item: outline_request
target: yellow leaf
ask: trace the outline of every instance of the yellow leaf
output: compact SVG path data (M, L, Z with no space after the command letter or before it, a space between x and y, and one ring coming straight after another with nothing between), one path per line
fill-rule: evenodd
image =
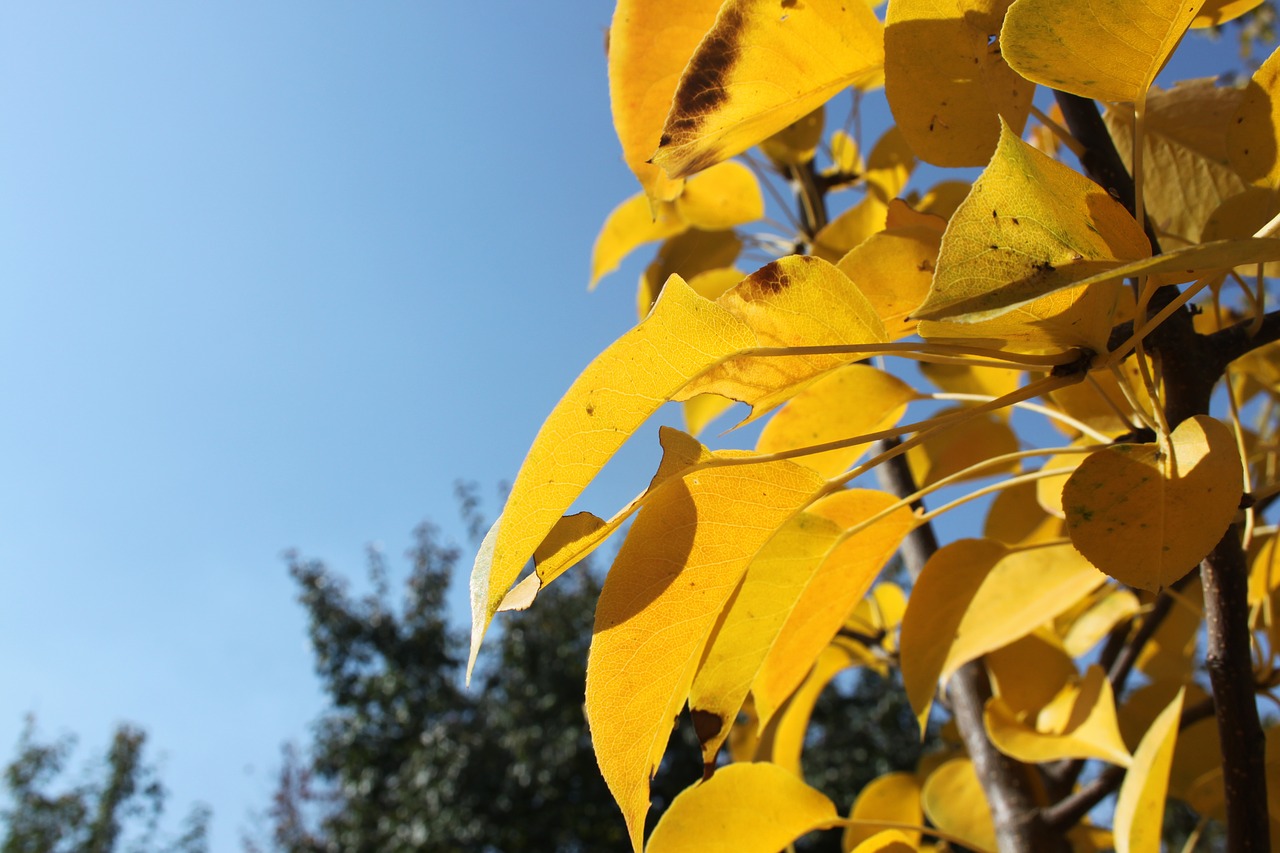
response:
M1164 250L1176 247L1169 239L1173 237L1181 244L1198 243L1207 220L1224 200L1245 190L1245 185L1228 163L1226 135L1244 91L1235 86L1218 86L1213 78L1182 82L1168 91L1153 89L1147 100L1143 141L1144 198L1146 211L1160 235ZM1110 107L1103 115L1125 165L1132 173L1132 109Z
M1040 629L984 656L996 695L1006 707L1016 714L1035 714L1057 696L1077 674L1075 664L1059 642L1049 633Z
M897 125L890 127L879 139L869 155L864 176L868 194L887 205L896 198L906 185L915 166L915 154Z
M838 368L814 382L794 397L771 418L762 431L756 447L757 451L767 453L815 445L890 428L900 420L909 402L919 396L912 388L892 375L867 365L853 364ZM834 477L846 470L865 453L868 445L857 445L807 456L797 457L795 461L812 468L828 478Z
M1090 427L1109 436L1115 437L1134 430L1133 415L1123 416L1130 408L1114 374L1106 369L1090 373L1087 381L1054 390L1049 396L1049 402L1057 409ZM1133 357L1125 361L1122 368L1131 375L1130 386L1146 410L1150 412L1150 402L1137 371L1137 363ZM1065 431L1069 429L1054 419L1054 425ZM1077 433L1072 429L1068 434L1073 436Z
M1178 733L1178 724L1182 708L1184 691L1179 691L1172 703L1161 712L1143 737L1121 786L1116 804L1114 833L1117 853L1159 853L1169 774Z
M838 632L846 617L870 587L876 576L915 524L915 518L908 508L900 507L870 526L841 540L810 578L765 657L752 688L761 724L765 726L783 700L798 687L810 665ZM814 504L809 511L833 521L845 531L886 509L896 501L892 496L879 491L855 489L837 492Z
M720 769L710 779L684 791L676 797L653 831L646 849L649 853L743 853L750 850L769 851L780 850L805 833L827 827L838 818L834 805L826 797L783 769L769 763L732 764Z
M1266 538L1251 557L1248 590L1248 601L1251 607L1266 601L1275 590L1280 587L1280 555L1277 551L1277 536L1273 534Z
M912 314L919 319L942 319L963 314L986 320L1009 308L1066 288L1087 276L1119 266L1122 261L1149 257L1150 245L1132 216L1099 186L1067 166L1054 161L1017 138L1007 127L1003 127L998 147L990 162L950 221L941 244L933 285L925 302Z
M972 465L997 456L1014 452L1019 449L1018 439L1006 421L995 415L987 414L968 419L932 435L907 453L908 462L916 483L923 487L931 485ZM999 466L993 466L960 481L1016 471L1019 464L1015 461ZM942 410L939 414L960 411L959 407Z
M1236 514L1243 491L1241 467L1231 430L1220 422L1207 416L1194 416L1175 428L1170 441L1172 457L1157 444L1115 444L1088 456L1068 481L1061 494L1072 543L1098 567L1127 585L1154 591L1166 587L1195 567L1219 541Z
M1174 597L1174 605L1140 653L1137 662L1138 669L1152 679L1188 679L1196 666L1195 658L1203 615L1203 591L1198 577L1193 577L1193 581L1185 586L1180 593Z
M637 300L640 320L647 316L662 287L671 275L679 275L694 287L693 279L701 273L732 266L741 249L742 242L732 230L712 231L691 229L666 240L640 278ZM695 286L696 290L708 298L716 298L724 292L709 294ZM739 272L736 279L728 283L730 287L743 277Z
M955 758L941 765L927 779L922 790L923 810L934 825L964 841L966 846L979 850L992 851L996 849L995 831L990 810L972 762L967 758Z
M813 254L834 263L875 234L885 229L891 203L906 184L914 167L915 158L901 133L895 126L886 131L877 142L870 153L862 177L865 183L866 193L862 200L830 221L814 238Z
M820 105L817 109L798 119L760 143L760 148L772 161L783 166L807 163L813 160L817 147L821 141L824 121L824 108Z
M982 535L1011 546L1035 544L1062 537L1061 522L1044 511L1036 499L1036 487L1034 483L1023 483L1016 486L1001 490L993 502L988 512Z
M1228 129L1227 148L1231 165L1245 181L1272 188L1280 186L1280 159L1277 155L1276 127L1280 125L1280 99L1275 95L1280 89L1280 47L1255 72L1247 87L1235 116Z
M1264 0L1206 0L1199 12L1191 24L1191 28L1204 28L1217 26L1242 16L1260 5Z
M868 595L861 600L845 623L845 629L869 636L883 635L881 643L885 649L891 651L896 648L896 633L906 609L906 595L898 585L887 581L876 585Z
M820 695L835 676L859 663L849 649L840 645L833 644L824 648L801 684L762 729L756 759L769 760L800 778L804 778L801 758L814 708Z
M1056 470L1063 472L1050 476L1045 476L1036 481L1036 495L1039 505L1048 513L1060 519L1065 519L1065 513L1062 506L1062 489L1069 477L1088 456L1082 453L1064 453L1048 457L1041 467L1041 474ZM1076 443L1086 446L1094 444L1093 439L1085 438Z
M476 559L471 580L472 619L472 662L487 628L502 599L530 557L589 482L631 434L690 379L728 355L756 344L752 330L717 304L700 297L677 277L671 278L649 317L606 349L580 375L543 424L514 483L504 509Z
M691 435L698 436L706 429L707 425L734 406L736 402L713 394L698 394L683 402L686 429Z
M917 843L912 841L903 833L896 830L886 830L877 833L859 844L854 848L845 847L853 853L914 853L918 850Z
M593 247L590 287L594 287L601 277L614 270L625 256L643 244L677 235L692 227L708 230L720 230L756 220L763 216L763 198L756 178L745 165L725 162L688 182L683 195L674 202L662 202L651 208L650 200L642 193L627 199L610 213Z
M835 522L808 512L800 512L783 525L751 562L741 586L723 614L689 692L689 706L703 750L704 763L711 763L738 713L764 659L806 584L839 538L841 529Z
M834 0L807 0L780 7L775 0L727 0L681 76L653 161L675 180L693 174L750 148L814 110L848 85L875 85L883 67L882 26L865 3L839 3Z
M984 723L993 744L1002 752L1020 761L1035 764L1071 758L1095 758L1125 767L1132 761L1119 732L1114 699L1109 680L1101 667L1092 665L1080 685L1066 688L1066 699L1070 704L1070 710L1063 726L1057 731L1045 731L1019 721L1014 708L1001 698L989 700L984 711Z
M968 194L972 186L967 182L955 180L946 180L934 185L921 199L917 207L917 211L939 217L943 220L949 220Z
M683 705L709 635L753 556L791 516L811 501L825 482L806 468L785 462L706 467L663 481L641 509L608 574L598 602L586 678L586 712L600 770L624 814L636 849L640 848L650 780L662 757L674 719Z
M1127 589L1111 589L1099 600L1073 621L1062 641L1067 651L1073 657L1083 656L1096 645L1118 624L1133 617L1139 612L1140 606L1136 596Z
M854 802L850 812L850 820L877 821L914 825L922 824L921 785L915 774L903 772L896 772L880 776L863 787ZM880 833L879 829L850 823L845 829L842 844L844 851L852 850ZM919 843L920 832L905 834L906 839L913 845Z
M717 300L717 304L755 332L760 347L814 346L885 342L884 326L871 305L849 278L832 265L813 257L791 255L764 266ZM830 369L856 359L856 355L834 354L797 356L749 356L726 360L694 379L672 399L684 400L698 393L713 393L751 405L755 418L794 394L800 387Z
M662 170L648 162L658 143L681 73L698 44L714 22L722 0L618 0L608 37L608 73L613 119L627 164L636 175L648 196L656 201L671 201L681 192L683 181L669 179Z
M978 366L963 364L944 364L922 363L920 367L922 373L942 391L952 393L983 395L998 397L1011 393L1019 387L1022 375L1020 371L1002 368Z
M900 653L904 686L923 729L937 681L944 680L965 663L1020 638L1072 606L1104 581L1104 577L1068 545L1040 545L1012 550L994 541L967 539L942 547L929 559L915 585L902 625Z
M1095 0L1064 4L1056 0L1017 0L1009 8L1000 37L1001 50L1010 67L1029 80L1090 99L1135 103L1144 98L1151 84L1203 4L1203 0L1144 0L1140 3L1107 2Z
M915 333L916 322L908 316L924 299L930 288L941 238L940 232L926 226L909 226L903 228L889 229L872 234L849 251L837 264L838 268L853 280L871 303L883 322L890 340L897 340Z
M886 93L895 118L919 157L937 166L981 166L988 161L1000 135L1000 117L1020 134L1028 115L1035 86L1009 68L995 40L1010 0L896 0L889 4L885 31Z

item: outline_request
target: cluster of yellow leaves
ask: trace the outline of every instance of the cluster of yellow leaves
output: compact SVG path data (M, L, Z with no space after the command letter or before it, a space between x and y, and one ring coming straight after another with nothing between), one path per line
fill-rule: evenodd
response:
M1265 304L1264 277L1280 257L1269 223L1280 208L1280 52L1244 88L1197 80L1160 91L1151 85L1188 30L1246 14L1258 0L890 0L881 17L866 0L618 0L609 39L609 86L621 149L642 190L609 214L592 254L591 287L642 244L660 244L638 287L639 322L584 369L543 424L474 565L472 659L498 610L527 608L542 588L631 521L598 601L584 703L600 767L640 851L650 786L677 715L688 707L709 770L731 761L675 800L648 840L648 850L779 850L808 831L845 826L844 850L911 852L950 842L994 851L996 831L973 763L954 739L910 773L887 774L859 794L848 817L801 779L805 734L816 698L840 672L898 668L922 731L950 676L981 659L992 685L984 733L1000 752L1029 764L1090 759L1127 769L1111 831L1082 823L1069 836L1074 849L1157 850L1165 798L1175 795L1208 816L1220 816L1224 794L1216 744L1195 726L1178 731L1183 704L1204 698L1193 680L1198 587L1181 581L1239 520L1242 495L1280 493L1274 423L1280 416L1280 345L1258 349L1229 369L1231 413L1163 423L1161 366L1138 349L1153 288L1194 282L1185 294L1212 294L1210 332L1236 322L1221 305L1226 281L1238 281L1256 325ZM1023 140L1037 85L1108 103L1106 125L1139 180L1161 254L1125 205L1061 158L1076 144L1048 116ZM981 536L938 548L907 593L879 577L903 541L933 516L913 507L925 495L980 480L989 484L953 504L995 491ZM689 432L662 428L662 459L648 488L609 517L569 510L622 444L667 402L683 403ZM1280 686L1277 534L1260 528L1253 539L1250 602L1259 638L1258 684ZM1177 605L1138 653L1135 665L1152 683L1120 695L1095 655L1104 639L1134 637L1159 593L1178 584ZM895 122L864 157L846 129L825 133L826 103L849 87L865 95L882 86ZM801 233L758 239L766 209L757 159L730 160L758 145L768 166L799 188ZM766 421L752 450L710 450L693 437L736 401ZM905 496L851 485L864 472L902 453L919 493ZM983 166L982 175L907 193L917 159L939 166ZM1009 415L1015 405L1063 430L1069 446L1038 447ZM745 275L737 267L745 245L805 247ZM929 361L917 379L867 360L898 355ZM825 212L826 195L854 187L862 197L833 218ZM1247 404L1262 413L1251 431L1237 417Z

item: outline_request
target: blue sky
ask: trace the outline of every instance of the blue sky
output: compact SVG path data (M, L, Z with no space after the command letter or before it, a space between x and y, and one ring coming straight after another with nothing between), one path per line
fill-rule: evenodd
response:
M280 554L291 546L358 577L366 544L377 543L396 564L417 522L432 517L461 540L451 483L462 477L492 487L512 477L542 418L581 367L634 322L634 261L586 295L590 243L607 211L635 189L611 131L603 50L609 0L501 4L482 17L463 4L290 2L72 4L50 0L0 9L0 316L0 579L0 748L7 757L27 711L37 714L43 734L80 733L83 751L101 751L114 722L129 720L148 728L179 811L197 799L214 807L214 850L233 851L251 810L265 808L283 741L302 738L322 706L299 609ZM606 513L645 482L656 452L630 446L594 506ZM1207 69L1231 64L1235 46L1227 42ZM466 602L461 577L451 597L461 619Z

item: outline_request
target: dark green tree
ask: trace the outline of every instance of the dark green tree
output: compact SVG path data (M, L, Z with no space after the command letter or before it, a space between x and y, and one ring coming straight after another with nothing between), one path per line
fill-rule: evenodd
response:
M208 809L200 805L193 808L178 839L161 840L157 829L168 795L154 766L144 759L145 731L125 723L117 727L103 762L88 769L85 783L66 783L67 764L76 743L69 735L47 744L37 740L34 719L28 718L13 760L5 767L4 784L7 803L0 811L2 853L98 853L161 851L165 853L204 853L207 849Z

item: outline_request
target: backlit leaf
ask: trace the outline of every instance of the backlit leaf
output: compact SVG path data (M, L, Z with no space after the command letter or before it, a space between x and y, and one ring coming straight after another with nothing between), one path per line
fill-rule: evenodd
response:
M768 722L761 733L757 758L769 760L800 778L805 778L801 760L814 708L821 694L838 674L858 664L856 656L846 647L832 643L824 648L799 686Z
M586 712L600 769L624 814L637 850L648 805L649 782L662 757L674 719L684 703L708 637L754 555L789 517L812 501L824 482L809 470L786 461L704 468L664 481L643 505L607 576L598 603L586 679Z
M955 758L941 765L927 779L922 790L923 810L931 822L940 829L957 837L976 850L996 851L995 831L990 809L971 760L967 758Z
M1179 424L1171 436L1172 457L1157 444L1115 444L1088 456L1064 486L1062 497L1072 543L1099 568L1126 584L1153 591L1168 586L1192 569L1219 541L1236 514L1243 491L1241 468L1231 431L1218 420L1198 415Z
M1075 657L1081 657L1094 647L1118 624L1133 617L1139 612L1140 606L1136 596L1127 589L1110 589L1106 594L1074 620L1063 639L1063 643L1068 653Z
M762 664L752 690L761 722L764 726L782 701L798 687L811 664L837 633L850 612L871 586L877 575L915 524L915 518L907 507L900 507L870 526L842 539L811 577L778 634ZM814 504L809 511L832 521L845 531L892 506L896 499L884 492L856 489L837 492Z
M915 853L918 849L916 842L911 841L905 834L897 830L884 830L877 833L859 844L854 848L845 847L853 853Z
M1099 186L1072 169L1054 161L1017 138L1007 127L1003 127L998 147L990 163L972 187L969 196L951 218L941 244L934 281L926 301L912 315L920 319L937 319L965 314L981 320L997 315L989 309L1006 309L1072 285L1087 276L1150 255L1149 243L1132 216ZM1003 295L1015 291L1017 300Z
M894 0L888 7L885 35L886 91L895 119L919 157L938 166L981 166L988 161L1000 135L1001 117L1020 134L1027 118L1035 85L1008 68L996 39L1010 0Z
M1036 488L1034 483L1024 483L1000 491L988 512L982 535L1011 546L1034 544L1062 537L1061 521L1045 512L1036 499Z
M1203 4L1204 0L1145 0L1139 3L1092 0L1070 3L1053 0L1016 0L1009 9L1000 36L1001 49L1009 66L1031 81L1087 98L1116 102L1137 102L1144 98L1151 84Z
M1201 28L1217 26L1242 16L1260 5L1264 0L1206 0L1196 17L1191 24L1191 28Z
M852 279L871 303L883 322L890 340L897 340L915 333L916 322L908 316L925 298L931 285L942 233L926 226L910 226L880 231L864 239L839 260L837 267Z
M701 298L677 277L669 281L649 317L602 352L575 381L542 426L513 485L505 509L491 532L492 544L478 554L471 580L472 619L472 662L497 606L534 552L575 499L632 432L693 377L731 353L753 346L757 340L751 329L716 303Z
M1280 185L1280 158L1277 154L1276 128L1280 125L1280 53L1279 47L1255 73L1245 91L1233 122L1229 126L1227 142L1228 155L1232 166L1244 180L1260 185L1274 188Z
M1094 758L1127 767L1131 759L1119 732L1114 699L1109 680L1102 668L1095 665L1090 667L1080 685L1068 687L1064 696L1070 709L1062 726L1049 731L1019 721L1016 710L1001 698L992 699L986 705L984 723L993 744L1004 753L1021 761L1034 764L1072 758Z
M970 466L991 458L1019 450L1018 439L1006 421L995 415L976 416L935 433L907 453L908 462L916 483L922 486L931 485ZM995 465L962 479L991 476L1017 469L1018 463L1014 461L1000 465ZM959 411L958 407L943 410L938 414Z
M731 764L717 771L710 779L684 791L676 797L653 831L646 849L649 853L685 853L690 850L705 853L742 853L780 850L805 833L828 826L838 818L834 805L825 796L785 770L769 763Z
M647 316L662 287L671 275L679 275L694 287L691 280L701 273L720 268L732 267L742 247L742 241L731 230L709 231L690 229L665 241L641 277L637 299L639 318ZM715 299L724 291L710 295L695 287L702 295ZM740 273L737 280L743 277Z
M1143 737L1121 786L1116 804L1114 833L1117 853L1158 853L1161 848L1161 835L1170 768L1178 733L1178 725L1183 703L1183 692L1179 691L1173 702L1161 712Z
M896 772L881 776L870 782L858 793L849 815L852 820L879 821L915 825L922 824L923 812L920 799L921 787L918 777L914 773ZM882 831L872 827L850 824L845 830L842 843L844 850L849 851ZM912 844L919 844L920 833L909 833L904 835Z
M822 377L795 396L770 419L762 431L756 447L757 451L765 453L810 446L886 429L896 424L905 412L907 404L919 396L910 386L890 374L867 365L853 364L841 367ZM827 477L834 477L846 470L864 453L869 445L857 445L807 456L797 457L795 461L812 468Z
M942 547L929 559L915 585L902 626L900 653L904 684L908 697L923 727L937 682L948 678L958 668L969 661L1020 638L1067 609L1102 583L1105 577L1068 545L1059 544L1010 549L994 541L969 539Z
M656 201L671 201L681 192L683 181L669 179L661 169L648 162L658 143L680 76L697 46L714 22L722 0L618 0L608 38L608 76L613 118L626 163L636 175L648 196Z
M851 85L870 86L878 82L883 67L882 26L866 4L818 0L807 0L778 7L777 0L727 0L681 76L653 161L672 178L685 177L735 155L764 140L822 105L840 90Z
M811 162L821 141L824 122L824 107L820 107L793 122L760 143L761 150L774 162L783 165L796 165Z

